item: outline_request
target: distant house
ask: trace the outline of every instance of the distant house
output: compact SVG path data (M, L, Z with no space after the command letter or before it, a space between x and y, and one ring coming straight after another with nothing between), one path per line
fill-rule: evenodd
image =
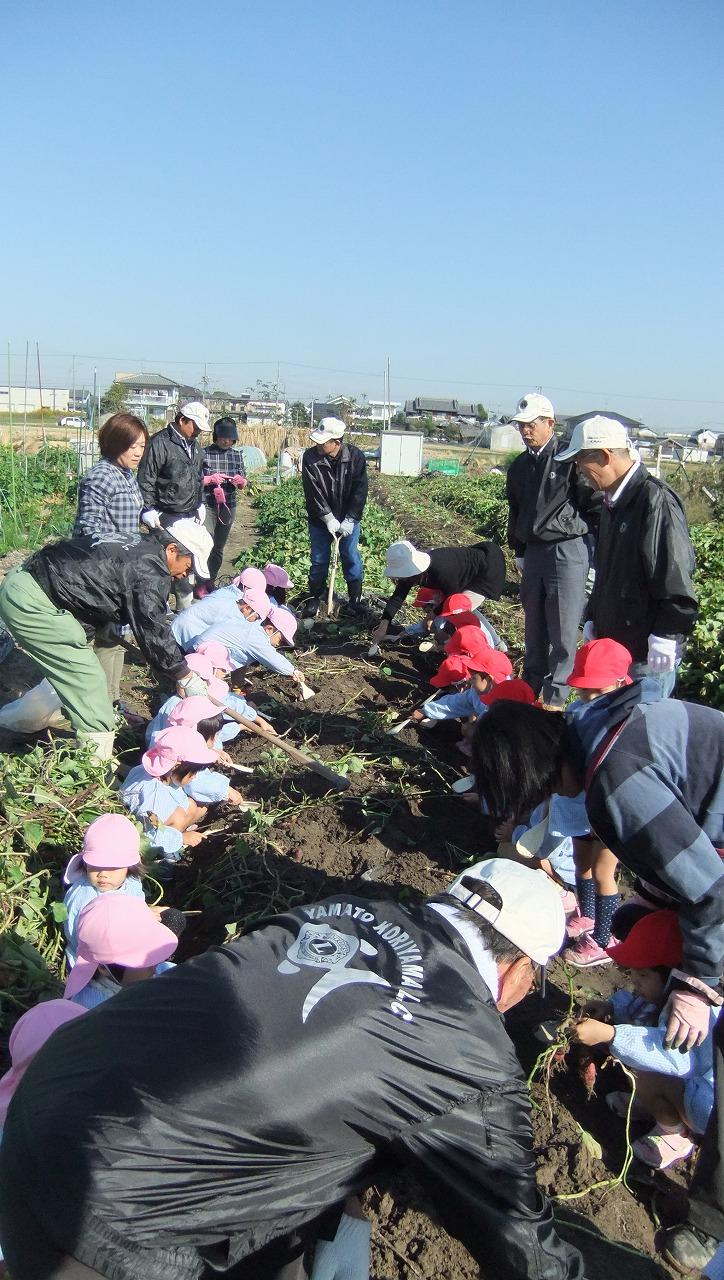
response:
M114 380L126 387L126 403L129 410L146 420L165 421L172 417L180 401L185 401L191 398L200 398L200 393L196 389L183 387L179 382L156 373L133 373L117 372ZM187 390L193 392L192 396L184 394Z
M213 393L209 399L208 406L212 415L240 415L245 413L247 405L251 397L248 393L239 395L234 395L225 391L219 390Z
M556 414L555 425L562 436L568 438L578 424L590 418L598 415L615 419L626 427L630 437L638 436L643 426L642 422L610 409L593 409L584 413L575 415L565 414ZM648 429L644 428L644 433Z
M306 407L311 414L313 409L313 425L317 425L324 417L334 417L347 421L353 407L353 400L345 396L338 396L324 401L318 400L310 401Z
M246 421L249 426L281 425L285 417L287 406L285 399L271 399L249 398L245 406Z
M383 423L385 419L390 420L402 407L402 402L398 402L374 400L369 400L357 406L353 414L354 421L367 421Z
M456 399L448 400L420 397L405 402L404 413L409 422L413 422L422 418L431 418L438 421L442 424L457 423L464 423L473 425L479 421L476 404L466 402L462 402Z

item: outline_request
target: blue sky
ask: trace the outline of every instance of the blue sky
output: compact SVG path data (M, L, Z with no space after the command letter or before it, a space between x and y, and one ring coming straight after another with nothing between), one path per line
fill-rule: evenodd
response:
M198 383L206 360L210 384L236 391L277 372L293 397L347 392L381 398L384 359L391 357L392 397L451 395L508 410L524 391L541 386L563 412L609 407L673 429L713 422L724 430L722 176L724 8L719 0L602 0L598 3L471 0L333 0L211 0L200 6L162 0L107 5L77 0L27 0L4 13L4 114L14 155L5 171L1 341L10 344L12 380L23 379L25 342L40 343L44 381L66 386L75 352L78 379L145 367Z

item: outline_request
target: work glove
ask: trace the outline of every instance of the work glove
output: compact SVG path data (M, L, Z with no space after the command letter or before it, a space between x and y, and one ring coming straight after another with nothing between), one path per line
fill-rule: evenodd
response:
M343 1213L335 1237L333 1241L319 1240L316 1246L310 1280L369 1280L371 1224L365 1220Z
M651 634L648 638L648 647L647 662L652 672L659 674L673 671L676 665L677 649L677 644L674 638L661 637Z
M230 477L230 482L237 488L242 489L246 487L248 483L248 479L244 476L237 474Z
M671 993L664 1012L668 1014L667 1030L664 1043L666 1048L680 1048L690 1050L701 1044L709 1033L711 1006L707 998L690 988L686 990L675 990Z
M160 528L161 526L161 521L160 512L154 508L142 513L141 520L149 529Z
M354 532L354 521L351 517L346 517L340 524L340 533L342 537L348 537Z
M333 536L339 532L341 528L341 522L330 512L322 517L323 522L331 535Z
M207 685L201 677L195 673L191 673L177 682L177 692L179 697L203 696L204 697L208 696L208 689Z
M521 575L523 573L524 565L524 556L515 556L515 565Z
M596 639L594 625L592 621L589 620L584 623L583 632L583 642L588 643Z
M203 478L203 483L205 487L211 484L217 485L222 483L224 478L220 473L214 473L209 475L205 475Z
M197 513L196 517L200 524L204 524L206 517L206 505L202 502L197 509Z

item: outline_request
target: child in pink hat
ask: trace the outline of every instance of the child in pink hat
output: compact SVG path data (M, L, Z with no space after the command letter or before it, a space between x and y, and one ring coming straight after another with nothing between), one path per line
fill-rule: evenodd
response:
M179 700L168 716L167 728L181 727L196 730L215 754L218 763L233 765L233 761L218 741L224 727L224 712L207 697L193 696ZM240 792L231 786L228 779L216 770L202 769L183 787L191 799L204 806L217 803L228 803L243 809L249 807ZM151 746L158 737L158 733L151 738Z
M267 583L264 573L257 568L250 566L243 570L237 577L232 580L232 584L241 589L250 588L258 591L265 592Z
M203 654L196 652L188 655L187 664L192 672L199 675L206 683L208 697L200 699L205 703L210 699L222 703L231 710L271 731L272 725L258 713L255 707L237 692L231 692L224 680L217 677L216 673L220 668L214 666L214 656L207 652ZM148 747L159 732L173 724L184 723L194 725L188 717L190 712L179 712L181 702L190 702L195 706L194 699L183 699L173 693L161 706L145 729L145 742ZM220 709L214 706L213 712L206 711L201 719L222 714L222 720L210 746L221 754L222 763L231 763L229 756L225 759L225 744L238 737L242 729L235 720L224 717ZM204 643L208 646L215 646L228 656L228 650L217 642L211 640ZM172 719L176 711L181 718Z
M106 895L87 905L79 916L77 930L77 961L66 980L64 997L89 1010L119 992L123 986L153 976L175 951L178 941L176 934L158 920L155 914L147 905L134 898L110 897Z
M12 1067L0 1078L0 1136L11 1099L31 1061L58 1027L80 1016L86 1011L62 998L43 1002L33 1007L19 1018L10 1034L8 1048Z
M129 772L120 789L121 799L130 812L142 822L144 834L165 861L174 862L180 858L185 847L197 846L205 837L193 828L206 816L206 808L190 798L184 788L201 769L218 761L217 753L210 749L196 730L184 726L164 729L143 756L140 764Z
M82 850L71 858L64 873L64 883L69 886L63 900L67 912L64 927L66 939L66 957L70 968L76 963L76 930L78 916L88 903L107 893L125 894L144 899L139 831L130 819L120 814L105 814L94 820L85 831Z
M234 668L230 658L228 649L222 643L212 640L208 640L199 642L195 647L195 653L210 658L213 665L213 675L219 679L224 679Z
M266 592L273 606L285 606L287 601L287 592L293 588L294 584L287 572L282 566L269 561L264 567L263 574L266 581Z

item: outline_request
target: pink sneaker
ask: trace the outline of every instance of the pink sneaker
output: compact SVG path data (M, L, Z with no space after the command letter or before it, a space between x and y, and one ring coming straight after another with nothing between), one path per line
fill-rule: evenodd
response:
M596 942L591 934L584 934L563 951L561 959L577 967L592 967L611 963L611 959L603 948Z
M565 915L569 916L578 912L578 903L575 893L569 890L561 890L561 900Z
M587 933L590 933L594 927L594 919L576 913L567 921L566 928L567 935L570 940L574 940Z
M661 1126L656 1124L650 1132L632 1144L632 1149L637 1158L644 1164L657 1169L665 1169L680 1161L688 1159L695 1149L686 1129L683 1125L673 1132L662 1132Z

